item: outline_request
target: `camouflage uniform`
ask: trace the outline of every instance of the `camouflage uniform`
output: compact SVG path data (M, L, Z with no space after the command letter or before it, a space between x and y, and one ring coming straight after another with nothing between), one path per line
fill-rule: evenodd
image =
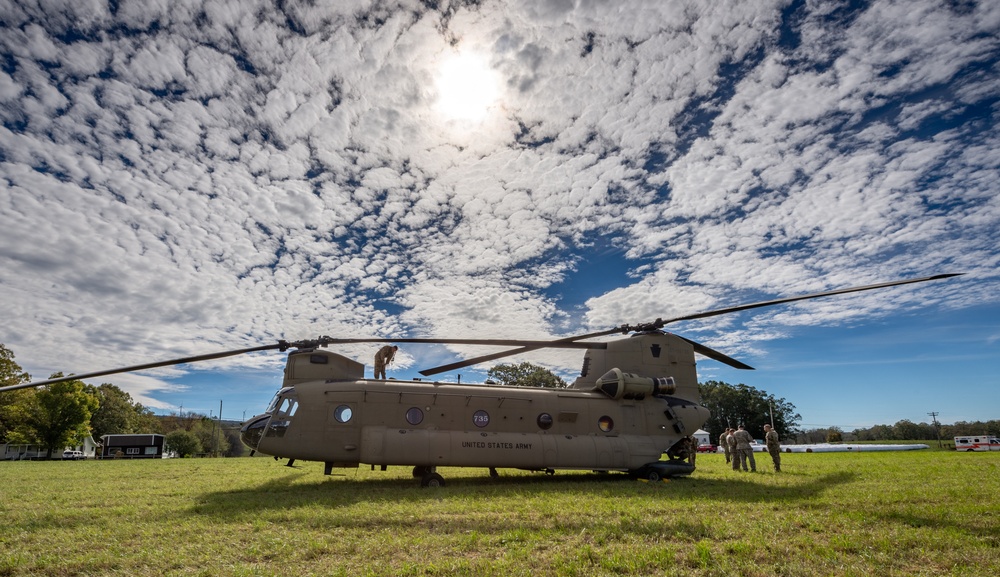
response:
M734 471L739 471L739 461L737 443L734 433L731 429L726 439L732 461L732 467Z
M696 456L697 452L697 441L692 437L688 436L684 438L684 446L686 453L686 458L689 464L695 465Z
M753 438L741 425L737 431L733 435L737 443L737 453L739 463L743 470L747 472L749 463L749 471L754 472L756 471L755 459L751 445ZM734 459L734 471L738 469Z
M376 354L374 361L374 379L386 379L385 367L391 362L398 347L390 345L383 346Z
M765 425L765 442L769 453L772 459L775 471L780 473L780 445L778 435L775 430L768 425Z
M730 432L729 427L719 436L719 446L723 448L727 465L731 461L731 453L727 438Z

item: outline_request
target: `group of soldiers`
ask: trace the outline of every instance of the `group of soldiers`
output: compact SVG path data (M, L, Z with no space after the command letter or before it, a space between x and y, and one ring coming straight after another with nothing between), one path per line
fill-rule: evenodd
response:
M756 471L756 464L752 445L754 440L751 434L745 430L744 425L739 425L737 429L728 428L720 435L719 444L723 447L727 464L731 463L734 471ZM780 472L780 446L777 432L768 424L764 425L766 447L772 459L775 472Z

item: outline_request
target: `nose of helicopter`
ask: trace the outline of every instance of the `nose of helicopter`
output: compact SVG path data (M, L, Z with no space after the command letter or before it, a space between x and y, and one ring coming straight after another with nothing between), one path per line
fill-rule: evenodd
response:
M262 414L254 417L248 420L241 428L241 442L253 451L256 451L260 442L264 435L270 416L269 414Z

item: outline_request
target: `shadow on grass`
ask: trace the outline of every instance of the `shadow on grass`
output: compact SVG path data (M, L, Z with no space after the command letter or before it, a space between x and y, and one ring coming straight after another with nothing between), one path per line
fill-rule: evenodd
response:
M857 476L852 472L838 472L783 486L757 483L753 478L727 479L675 478L655 483L635 480L624 474L614 473L560 472L554 475L520 473L495 479L463 469L455 469L446 474L446 487L421 488L418 479L395 477L389 479L325 477L315 481L307 480L315 474L293 470L280 479L274 479L255 486L208 493L201 496L191 510L193 514L227 518L262 512L320 506L329 509L344 508L360 503L385 504L415 504L453 499L467 502L510 499L522 501L572 495L575 503L584 503L596 499L642 499L655 504L674 504L679 507L691 501L730 503L776 501L791 503L808 500L836 486L851 483ZM453 471L461 471L463 476L456 475Z
M335 527L370 531L430 529L451 533L491 535L507 538L525 531L589 532L602 538L615 538L624 535L673 536L696 540L720 538L718 520L706 512L762 503L788 509L814 509L816 502L826 501L824 493L851 491L851 485L863 477L854 471L840 471L817 475L783 474L779 485L769 481L770 474L744 475L722 478L682 477L659 483L636 481L624 474L600 474L585 472L560 472L555 475L516 473L490 479L481 468L443 470L447 485L439 488L421 488L418 479L396 476L389 478L316 477L315 473L292 469L285 476L249 487L203 494L187 514L210 517L221 522L275 517L316 527ZM891 511L869 512L889 522L911 527L948 528L996 543L995 532L979 524ZM823 507L838 505L827 502Z

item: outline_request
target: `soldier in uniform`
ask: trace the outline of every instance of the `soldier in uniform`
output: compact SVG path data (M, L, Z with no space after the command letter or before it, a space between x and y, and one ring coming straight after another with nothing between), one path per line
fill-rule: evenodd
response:
M777 432L768 424L764 424L765 438L765 442L769 453L773 462L775 472L780 472L780 445Z
M732 467L734 471L738 471L740 468L740 464L739 453L737 447L737 441L735 437L735 431L730 428L726 438L726 443L732 459Z
M731 463L731 452L727 438L732 429L727 427L724 432L720 435L719 440L719 446L723 448L727 465L728 464Z
M755 459L751 445L753 438L748 431L746 431L743 425L739 425L737 430L733 435L737 443L737 449L741 466L744 472L748 470L747 465L749 460L749 472L756 472ZM734 463L734 469L736 468Z
M374 379L386 379L385 367L393 360L394 355L398 349L399 346L391 345L384 346L376 353L374 361Z

